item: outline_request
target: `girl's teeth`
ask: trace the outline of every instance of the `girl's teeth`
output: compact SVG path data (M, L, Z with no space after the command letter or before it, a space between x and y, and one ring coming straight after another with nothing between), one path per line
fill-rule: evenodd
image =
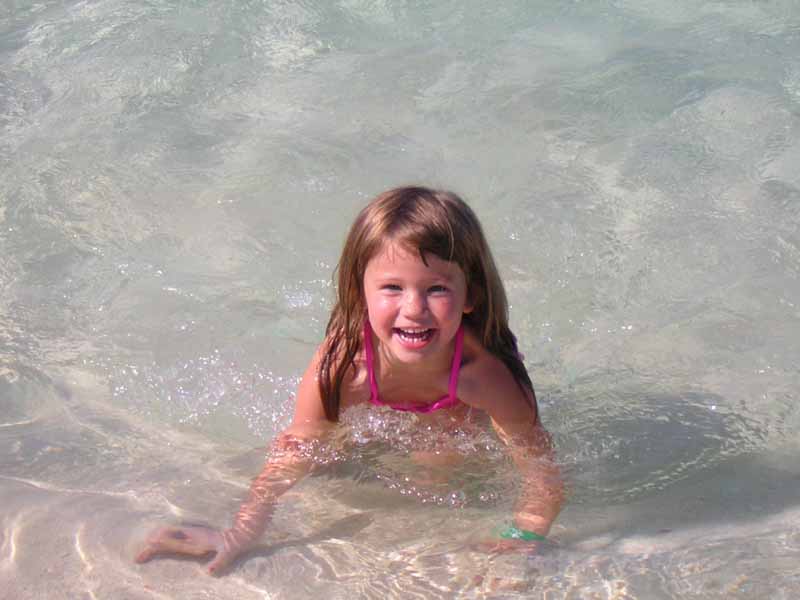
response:
M403 338L409 340L418 340L425 339L430 333L431 329L419 330L410 330L398 329L398 334Z

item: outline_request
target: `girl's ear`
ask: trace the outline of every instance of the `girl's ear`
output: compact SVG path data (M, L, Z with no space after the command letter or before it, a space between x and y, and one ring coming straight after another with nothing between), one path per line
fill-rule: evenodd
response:
M472 292L468 290L465 304L463 310L463 314L468 314L472 312L475 308L475 304Z

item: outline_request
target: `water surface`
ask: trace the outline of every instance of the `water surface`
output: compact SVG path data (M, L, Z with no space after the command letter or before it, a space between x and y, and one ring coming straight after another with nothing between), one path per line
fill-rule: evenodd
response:
M0 570L8 598L247 598L492 596L491 579L508 582L507 597L587 598L795 598L798 594L800 471L797 459L800 265L800 10L796 2L505 2L489 7L479 2L188 2L98 0L8 3L0 9L0 408ZM288 493L262 546L221 580L202 577L196 561L165 560L133 566L133 551L149 527L162 520L227 524L263 458L263 449L291 417L293 389L324 329L331 300L331 274L350 220L371 195L409 181L447 187L465 195L483 222L511 297L513 323L572 494L543 554L531 560L487 557L467 545L510 515L514 476L492 439L450 484L423 490L407 478L402 453L419 439L386 435L410 424L390 415L353 415L350 454L329 448L331 468Z

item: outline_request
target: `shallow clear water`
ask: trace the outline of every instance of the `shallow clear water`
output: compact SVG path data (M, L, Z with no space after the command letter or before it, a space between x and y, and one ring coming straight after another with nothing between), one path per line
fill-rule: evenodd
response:
M0 570L7 598L180 598L435 597L660 598L795 598L800 592L800 475L795 404L800 358L800 66L800 9L796 2L504 2L497 6L476 2L126 2L10 2L0 7L0 501ZM418 442L412 423L391 415L352 415L350 449L325 448L332 468L288 493L262 546L221 580L201 577L197 562L168 560L133 566L130 557L150 525L167 519L227 524L263 458L262 448L289 420L294 386L323 330L331 297L330 277L348 224L368 197L406 181L445 186L464 194L482 219L509 291L513 322L571 490L545 553L531 560L486 557L467 545L509 515L514 475L491 438L450 484L417 485L409 476L403 452ZM495 578L510 590L491 591Z

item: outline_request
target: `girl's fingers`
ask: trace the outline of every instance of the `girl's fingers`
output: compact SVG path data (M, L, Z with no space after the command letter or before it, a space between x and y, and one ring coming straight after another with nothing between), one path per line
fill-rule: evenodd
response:
M223 571L227 567L231 560L231 557L226 551L222 551L217 553L214 559L208 564L207 569L208 573L212 575L217 575Z
M490 539L474 544L472 548L491 554L519 553L526 554L535 554L538 548L537 543L518 540L496 539Z
M179 533L185 541L195 547L205 549L206 552L215 551L220 551L224 548L223 537L221 532L211 528L196 526L181 527Z
M215 541L217 551L216 555L207 567L208 573L212 575L218 575L239 555L249 546L241 542L231 530L227 530L222 532L214 532L216 536Z
M221 546L219 533L210 529L198 527L161 527L148 536L144 547L134 559L139 563L146 562L156 555L165 554L178 554L194 556L202 556L211 552L219 550Z
M208 574L219 575L246 547L229 531L222 532L207 527L193 526L178 527L166 526L158 529L148 535L144 547L134 559L138 563L143 563L158 555L174 554L200 557L216 553L207 567Z
M135 563L143 563L149 561L155 553L152 548L148 544L148 546L138 553L134 559Z
M154 556L165 551L164 538L169 536L168 532L169 528L159 528L148 535L146 539L144 548L138 553L134 560L138 563L142 563L148 561Z

